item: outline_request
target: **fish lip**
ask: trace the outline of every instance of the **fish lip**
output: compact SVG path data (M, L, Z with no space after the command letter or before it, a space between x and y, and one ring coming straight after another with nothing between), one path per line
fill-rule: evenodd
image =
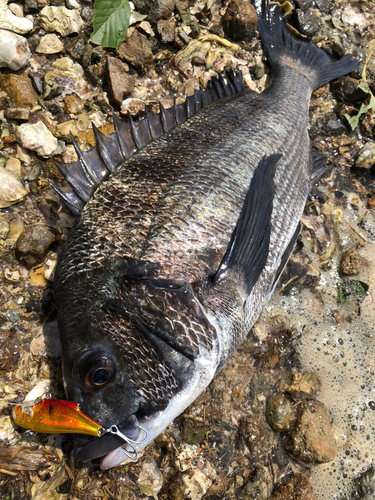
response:
M102 457L112 452L116 449L126 444L126 441L116 434L111 433L110 430L112 426L110 426L103 435L90 441L86 444L77 449L75 454L76 458L84 462L85 462ZM118 429L124 436L133 441L137 440L140 434L140 429L136 415L132 415L116 425Z

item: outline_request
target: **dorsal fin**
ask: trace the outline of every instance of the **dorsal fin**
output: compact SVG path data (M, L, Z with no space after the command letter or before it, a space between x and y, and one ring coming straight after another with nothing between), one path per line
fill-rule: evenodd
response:
M184 102L165 109L160 102L160 112L156 114L148 113L147 108L143 119L135 121L129 113L127 121L122 121L113 113L114 132L106 136L93 124L93 130L97 145L89 151L81 151L72 136L72 142L78 157L78 162L66 163L55 160L56 165L74 191L66 193L49 181L51 185L74 215L78 215L97 188L117 167L151 142L185 122L207 105L218 100L241 92L244 88L241 71L237 76L231 68L226 75L227 82L222 76L212 78L208 83L207 90L195 90L194 95L186 97Z

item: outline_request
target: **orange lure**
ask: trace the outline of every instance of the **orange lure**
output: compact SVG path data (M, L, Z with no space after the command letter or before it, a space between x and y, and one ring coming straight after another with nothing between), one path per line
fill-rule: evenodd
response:
M14 420L19 426L32 431L44 433L72 433L85 434L95 436L102 436L104 432L104 428L82 412L78 407L78 403L63 400L51 399L45 399L41 401L26 403L14 407L12 411L12 416Z

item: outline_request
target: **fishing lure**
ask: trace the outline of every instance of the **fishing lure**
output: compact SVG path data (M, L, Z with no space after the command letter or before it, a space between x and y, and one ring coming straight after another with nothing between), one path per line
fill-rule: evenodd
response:
M134 445L142 444L147 439L148 433L144 428L137 426L143 431L145 435L143 439L139 441L132 440L121 432L116 425L112 425L107 429L97 423L81 411L78 403L64 400L52 399L43 399L21 405L15 406L12 411L13 420L20 426L30 431L45 433L68 433L83 434L100 437L107 433L119 436L124 441L123 450L125 454L130 460L138 460L138 454Z

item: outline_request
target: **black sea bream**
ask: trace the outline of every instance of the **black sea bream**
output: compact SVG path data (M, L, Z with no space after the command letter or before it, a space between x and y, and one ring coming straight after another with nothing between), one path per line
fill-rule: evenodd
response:
M117 435L108 434L81 447L77 455L84 460L106 455L100 466L105 469L115 466L148 444L203 391L241 343L267 303L298 238L300 220L309 191L324 170L324 160L312 147L308 134L309 99L312 91L332 79L357 69L358 63L348 56L337 62L310 42L298 41L287 30L279 6L268 11L264 4L258 27L272 72L268 88L261 95L243 88L240 78L229 72L226 84L222 78L214 80L211 90L196 92L186 103L147 117L142 122L121 122L115 118L116 133L103 137L96 131L98 147L87 154L79 152L80 160L73 165L59 165L75 191L61 195L78 216L57 266L55 284L59 327L63 356L63 376L68 399L79 403L84 412L107 428L116 424L128 442Z

